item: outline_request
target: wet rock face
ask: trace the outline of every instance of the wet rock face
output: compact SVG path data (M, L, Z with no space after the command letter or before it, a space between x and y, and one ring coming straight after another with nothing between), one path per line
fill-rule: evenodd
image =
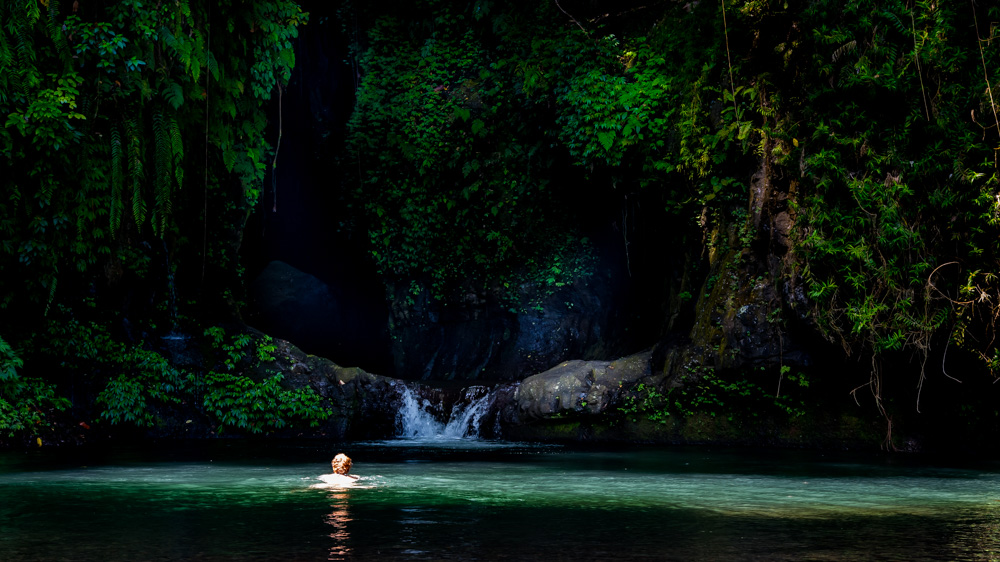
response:
M273 261L260 273L251 286L251 309L248 320L257 328L278 338L289 340L310 353L329 357L342 364L362 366L371 370L387 370L388 339L384 322L384 312L368 307L342 289L328 284L281 261Z
M338 287L280 261L272 261L251 284L251 308L247 321L262 331L289 341L311 353L324 356L340 364L360 366L370 371L410 380L457 380L514 381L542 371L566 359L601 357L613 352L608 334L614 331L616 300L608 275L596 274L558 288L529 310L514 312L500 304L495 294L471 294L461 302L444 304L423 293L415 296L409 293L409 285L392 290L390 320L344 288Z
M492 372L504 348L509 345L516 331L516 317L496 307L475 301L444 307L423 293L415 299L396 289L390 328L392 336L392 356L395 373L402 378L413 380L474 380Z
M783 365L808 366L811 358L798 346L795 336L786 332L781 322L783 304L770 280L766 278L749 278L746 272L738 271L727 281L721 281L720 294L714 294L705 301L711 325L701 329L709 336L708 345L714 345L714 367L721 369L744 369L750 367L773 367Z
M789 204L797 188L797 180L781 174L768 158L763 158L749 185L750 216L731 224L717 224L707 230L706 235L709 241L708 272L697 298L695 319L688 334L689 343L670 352L660 368L681 381L691 366L711 368L721 372L746 372L750 370L777 370L783 367L808 367L814 362L811 352L814 326L808 317L810 309L799 273L801 267L791 242L796 227L794 209Z
M258 374L260 378L270 376L275 372L283 373L281 386L291 389L310 387L329 403L330 418L320 427L308 432L313 436L340 439L355 439L386 438L393 435L393 427L398 406L398 392L395 386L400 383L390 378L369 373L357 367L345 368L325 358L309 355L288 341L276 340L275 361L266 365Z
M494 295L471 294L462 303L443 305L422 294L415 298L399 290L395 291L391 321L392 353L396 375L411 380L465 380L514 381L539 372L569 358L602 356L607 345L603 334L610 331L608 309L614 301L606 282L595 276L563 287L542 300L538 306L526 311L514 312L500 305Z
M567 358L598 357L603 350L605 333L612 330L610 319L604 309L607 304L601 299L612 300L612 296L603 294L600 287L593 288L580 282L545 299L541 310L523 313L517 316L517 339L511 352L517 363L508 368L501 378L517 380L534 373L538 373Z

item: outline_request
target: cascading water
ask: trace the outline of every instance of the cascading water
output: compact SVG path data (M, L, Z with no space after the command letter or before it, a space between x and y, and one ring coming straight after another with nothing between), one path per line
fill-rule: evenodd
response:
M480 437L480 426L482 419L486 416L493 401L493 396L488 392L477 398L475 397L476 389L468 389L464 398L469 401L456 403L453 407L449 421L444 430L444 437L454 438L471 437L476 438Z
M462 398L454 405L446 422L439 421L431 411L432 405L428 400L420 398L408 387L403 385L400 394L401 406L397 414L397 437L405 439L436 441L445 441L467 439L474 440L478 439L481 422L488 412L493 401L493 395L479 387L473 387L466 390Z
M430 405L429 400L417 398L409 387L403 385L400 394L401 405L397 413L396 421L397 437L412 439L434 437L442 433L445 426L434 417L428 409Z

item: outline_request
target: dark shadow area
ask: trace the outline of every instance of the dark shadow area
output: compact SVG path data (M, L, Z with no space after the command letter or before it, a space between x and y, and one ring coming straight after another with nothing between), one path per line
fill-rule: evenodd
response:
M296 49L296 66L287 90L273 100L271 114L271 144L278 147L277 166L267 177L261 205L248 224L243 250L250 283L273 261L283 262L314 279L300 295L306 298L291 306L263 306L250 293L248 323L276 337L289 339L309 353L325 356L344 366L358 366L373 372L392 375L392 362L388 358L387 314L384 289L365 250L364 242L343 226L348 214L336 158L343 140L345 124L354 106L354 72L347 63L347 47L336 13L336 4L313 2L304 6L310 13L310 23L302 28ZM272 289L286 292L296 290L287 286Z

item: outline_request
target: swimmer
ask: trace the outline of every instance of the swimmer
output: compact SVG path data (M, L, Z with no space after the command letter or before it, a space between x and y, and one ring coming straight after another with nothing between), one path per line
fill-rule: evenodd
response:
M351 459L342 453L335 456L331 462L332 472L335 474L346 476L353 479L357 479L359 476L351 475L349 473L353 463Z
M332 470L332 474L324 474L319 477L325 484L330 485L340 486L353 484L360 477L349 474L352 464L352 460L342 453L335 456L331 462Z

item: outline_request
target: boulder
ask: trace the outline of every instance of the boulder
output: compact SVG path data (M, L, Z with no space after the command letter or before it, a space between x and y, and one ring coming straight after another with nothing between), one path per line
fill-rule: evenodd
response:
M386 438L392 435L398 403L397 381L391 378L373 374L356 367L343 367L327 359L309 354L287 341L276 339L275 360L258 366L255 373L246 373L257 379L273 376L276 371L283 374L281 386L291 389L310 387L328 402L331 416L321 427L309 432L314 436L342 439Z
M502 408L502 419L509 424L516 425L568 415L596 416L608 413L609 408L614 405L623 389L630 389L641 380L650 379L652 375L650 366L651 352L647 351L613 361L590 361L574 360L564 362L544 372L526 378L515 388L509 404Z

